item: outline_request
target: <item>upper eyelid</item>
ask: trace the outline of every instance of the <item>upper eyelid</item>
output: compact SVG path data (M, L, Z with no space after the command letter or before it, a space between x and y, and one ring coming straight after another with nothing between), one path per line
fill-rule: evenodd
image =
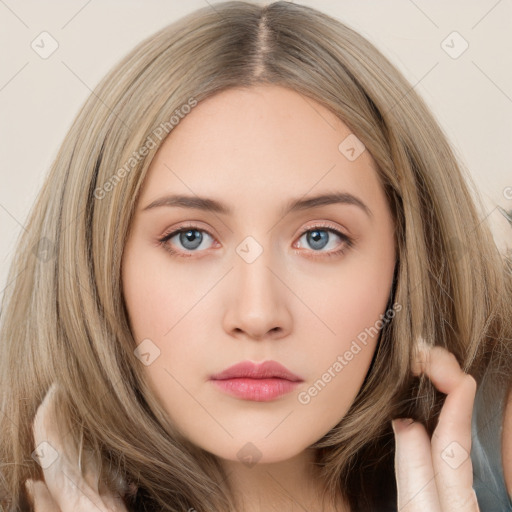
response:
M168 239L170 237L174 236L179 233L184 231L191 230L195 230L204 232L208 234L209 236L214 237L214 236L208 229L200 227L201 226L195 225L182 225L182 226L163 232L165 233L161 236L160 240L164 239Z

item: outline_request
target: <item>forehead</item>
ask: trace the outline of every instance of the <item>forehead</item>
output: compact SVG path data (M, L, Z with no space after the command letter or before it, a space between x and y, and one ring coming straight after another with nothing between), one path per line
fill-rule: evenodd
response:
M199 103L173 130L163 143L150 166L143 196L154 199L156 192L182 193L212 196L217 190L221 196L231 194L234 200L247 201L262 200L261 194L277 199L285 194L290 197L312 195L331 190L364 193L370 202L373 195L381 193L376 163L347 125L326 108L314 100L285 87L264 85L255 87L230 89L217 94Z

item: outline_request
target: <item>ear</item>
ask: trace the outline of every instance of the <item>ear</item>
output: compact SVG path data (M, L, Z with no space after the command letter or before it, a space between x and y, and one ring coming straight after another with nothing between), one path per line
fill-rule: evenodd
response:
M505 404L503 419L502 442L502 461L505 481L508 493L512 500L512 382L507 393L508 397Z

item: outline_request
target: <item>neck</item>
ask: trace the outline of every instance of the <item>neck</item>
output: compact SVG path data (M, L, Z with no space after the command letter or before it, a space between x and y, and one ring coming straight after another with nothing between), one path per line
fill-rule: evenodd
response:
M295 512L307 510L312 510L324 512L350 512L350 509L340 494L335 505L328 504L322 494L322 487L314 460L314 450L308 449L288 460L271 463L258 463L253 466L249 466L237 461L222 460L222 464L228 476L228 481L235 498L236 510L242 512L257 512L266 511Z

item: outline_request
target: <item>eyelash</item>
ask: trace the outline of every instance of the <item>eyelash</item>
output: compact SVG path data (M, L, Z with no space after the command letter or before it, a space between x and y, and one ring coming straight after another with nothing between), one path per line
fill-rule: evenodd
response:
M341 255L353 247L355 240L329 225L319 224L310 227L301 233L299 240L304 235L311 231L320 230L327 231L333 233L341 238L343 242L342 248L329 252L319 251L312 251L314 255L313 258L331 257ZM214 238L207 230L203 229L196 225L191 224L189 225L183 225L169 233L164 234L163 237L158 240L159 245L163 246L165 250L173 255L177 255L183 257L192 257L193 252L203 252L201 251L193 251L186 253L172 249L168 241L176 235L191 230L195 230L206 233L211 237ZM303 249L297 249L295 252L301 251Z

